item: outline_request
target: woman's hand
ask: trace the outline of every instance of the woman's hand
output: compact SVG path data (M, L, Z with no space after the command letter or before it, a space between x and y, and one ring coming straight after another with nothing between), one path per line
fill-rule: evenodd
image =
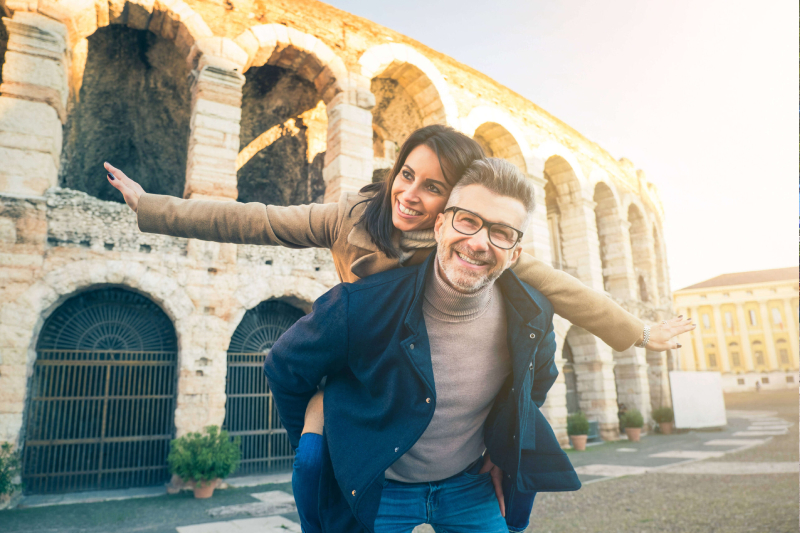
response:
M113 187L117 189L122 193L126 203L134 212L138 212L138 201L140 196L146 193L139 184L129 178L120 170L105 162L104 166L108 173L107 178Z
M504 495L502 485L503 471L491 461L489 453L487 452L484 458L484 462L478 474L482 474L488 471L490 474L502 516L505 517L505 511Z
M653 351L662 352L671 349L680 348L682 345L676 341L670 340L674 337L683 333L693 330L696 326L690 318L684 320L683 315L679 316L661 323L651 325L650 337L646 348ZM640 338L638 345L643 340Z

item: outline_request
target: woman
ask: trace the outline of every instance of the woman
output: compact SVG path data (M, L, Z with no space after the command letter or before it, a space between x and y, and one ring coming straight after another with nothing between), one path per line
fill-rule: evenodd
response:
M338 203L281 207L252 203L193 201L145 193L138 184L107 163L108 179L123 195L127 204L137 213L141 231L221 242L286 246L292 248L319 247L331 249L338 276L342 281L353 282L374 273L422 262L434 248L433 227L437 215L443 211L453 186L472 162L485 156L476 141L448 127L435 125L416 130L402 146L394 166L383 182L366 186L357 194L344 195ZM576 279L524 253L513 269L520 278L542 292L552 303L557 313L601 338L613 348L621 351L644 339L646 326L604 295L585 286ZM322 425L322 397L320 392L310 403L306 415L306 423L296 456L293 486L304 529L307 533L317 530L315 478L318 472ZM679 317L651 328L647 348L659 351L678 347L670 338L693 327ZM524 530L529 515L532 498L526 511L509 513L509 528L514 531Z

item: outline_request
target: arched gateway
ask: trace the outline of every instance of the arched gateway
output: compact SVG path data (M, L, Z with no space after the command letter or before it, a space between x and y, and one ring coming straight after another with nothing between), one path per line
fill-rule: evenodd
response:
M171 321L157 305L142 295L118 288L103 288L82 293L67 300L47 319L39 336L28 404L22 480L28 493L47 493L153 485L168 480L167 457L170 441L174 436L174 419L176 384L177 338Z
M247 311L232 337L228 352L226 387L227 402L224 426L232 436L241 436L242 459L236 475L244 475L290 469L293 455L285 429L281 425L277 411L263 371L264 358L281 334L304 315L302 311L286 303L278 301L266 301Z

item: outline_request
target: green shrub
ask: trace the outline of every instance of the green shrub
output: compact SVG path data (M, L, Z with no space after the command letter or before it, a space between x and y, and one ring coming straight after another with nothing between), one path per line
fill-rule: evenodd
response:
M567 423L567 429L568 435L588 435L589 429L589 423L585 415L581 411L568 416Z
M644 419L640 412L636 409L629 409L623 416L622 420L624 427L629 428L642 428L644 424Z
M15 478L19 475L21 467L20 453L15 451L10 443L6 442L0 445L0 495L10 494L21 488L20 484L14 482Z
M653 419L659 424L664 423L668 423L673 422L674 418L674 413L672 407L661 407L654 410L652 414Z
M227 430L219 431L218 426L207 426L204 434L198 433L191 433L171 441L168 459L170 466L171 473L176 474L185 481L193 480L207 482L219 478L224 478L234 472L238 465L241 456L239 436L231 441Z

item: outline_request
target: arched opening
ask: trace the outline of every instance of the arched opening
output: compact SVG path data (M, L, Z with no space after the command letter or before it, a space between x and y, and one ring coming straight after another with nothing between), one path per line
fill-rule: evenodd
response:
M181 197L184 189L190 121L191 96L185 57L172 42L149 31L115 25L101 28L88 38L88 53L78 96L72 100L65 127L59 182L60 186L82 191L103 200L123 202L121 195L106 183L101 165L105 160L122 169L148 192Z
M375 97L376 103L372 110L373 122L373 181L381 180L394 163L398 149L413 131L427 125L446 123L446 114L438 91L426 74L414 64L395 60L371 78L371 91Z
M527 172L527 168L523 154L520 145L511 133L506 128L499 124L494 122L488 122L479 126L472 137L480 144L487 156L502 158L507 160L515 165L523 172Z
M237 161L238 202L258 202L274 205L295 205L323 201L325 189L322 173L326 148L327 124L326 107L314 84L295 71L270 64L249 68L246 74L246 81L242 90L242 112L240 130L240 150Z
M641 302L646 302L649 300L649 273L651 265L650 262L650 243L647 228L644 217L639 209L636 205L630 204L628 211L628 221L630 224L630 238L634 271L638 278L638 296Z
M569 415L579 412L580 408L577 383L577 379L574 366L574 356L569 343L565 340L562 350L562 357L564 361L563 370L565 378L566 388L567 411Z
M264 358L278 338L305 313L282 301L266 301L247 311L232 337L227 356L226 394L227 398L224 426L232 436L240 436L242 456L240 465L235 475L245 475L286 470L290 469L294 455L285 430L282 426L270 391L263 373Z
M734 342L730 342L728 346L728 350L730 355L731 363L731 367L734 369L739 369L742 367L742 363L741 356L738 343Z
M752 342L752 347L754 362L757 371L762 371L766 370L766 363L764 355L764 351L762 342L758 340Z
M176 392L177 339L171 320L155 303L140 294L117 288L105 288L84 292L67 300L46 320L38 339L27 408L22 480L29 493L50 493L135 487L164 483L169 477L167 462L170 441L174 436L174 416Z
M605 183L599 182L595 187L593 198L595 205L595 214L599 245L604 289L609 292L625 296L625 278L626 264L625 249L621 242L623 238L620 231L620 219L618 206L612 190Z
M789 349L787 341L784 339L778 339L776 342L776 349L778 357L779 364L783 367L785 371L789 371L790 364Z

